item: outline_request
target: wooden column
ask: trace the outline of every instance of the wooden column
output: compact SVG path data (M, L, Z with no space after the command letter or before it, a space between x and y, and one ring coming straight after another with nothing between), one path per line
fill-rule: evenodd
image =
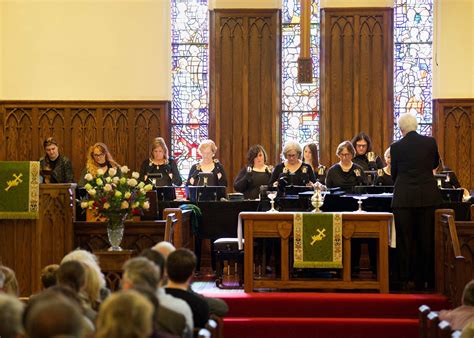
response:
M310 50L310 41L311 19L311 0L301 0L301 11L300 34L300 55L298 59L298 83L312 83L312 62Z

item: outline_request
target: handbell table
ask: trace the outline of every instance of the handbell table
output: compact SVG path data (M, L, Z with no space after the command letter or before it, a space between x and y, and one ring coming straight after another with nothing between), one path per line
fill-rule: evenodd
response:
M293 221L294 213L288 212L275 213L255 212L241 212L238 229L239 239L242 239L242 223L245 242L244 252L245 256L244 271L244 284L245 292L250 292L262 288L287 289L321 288L342 289L375 289L383 293L387 293L389 289L388 270L388 260L389 236L394 235L392 227L393 221L393 214L384 212L364 213L342 212L343 230L343 260L342 279L306 279L290 277L290 238L293 232ZM263 279L254 278L253 270L254 258L253 246L255 238L281 238L281 278ZM377 280L351 280L351 242L351 238L378 238L377 263Z

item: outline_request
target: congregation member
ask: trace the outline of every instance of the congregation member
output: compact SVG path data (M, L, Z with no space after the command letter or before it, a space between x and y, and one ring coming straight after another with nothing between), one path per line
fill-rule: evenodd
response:
M198 175L201 173L207 173L212 174L211 180L206 185L213 186L227 186L227 180L225 171L223 165L218 161L220 160L214 158L217 151L217 147L213 140L208 139L201 142L198 147L198 152L201 157L200 163L193 164L190 170L186 185L197 186L201 186L205 184L203 179Z
M192 290L191 286L189 286L188 291L200 297L206 301L209 307L209 312L216 315L220 317L226 316L229 310L227 303L223 300L218 298L206 297L202 296L201 294L197 293ZM166 262L169 255L177 249L170 243L166 241L160 241L156 245L152 247L152 250L157 252L161 254ZM162 281L162 285L165 286L167 283L167 274L165 268L164 276Z
M180 248L170 254L167 259L166 267L168 278L168 283L165 289L166 293L178 298L183 299L191 308L193 315L194 326L200 328L204 327L209 317L209 307L206 301L201 297L189 291L190 284L195 272L196 262L196 255L188 249Z
M158 267L149 259L145 257L136 257L127 261L123 267L122 288L125 290L141 288L146 288L152 291L153 296L148 298L153 298L152 301L160 304L157 309L157 315L154 321L156 321L156 328L160 331L184 337L192 337L193 327L193 323L188 321L184 314L176 309L168 307L158 300L157 296L161 273ZM174 303L181 308L179 303ZM188 306L189 313L192 314Z
M5 338L15 338L24 336L24 330L22 322L22 318L24 309L23 303L16 297L0 292L0 337Z
M406 113L400 115L398 122L403 138L392 144L390 148L391 164L391 172L394 183L394 190L392 202L392 206L395 219L398 257L401 280L404 284L403 289L410 289L414 287L418 290L434 287L434 208L441 203L441 196L432 172L438 165L440 159L436 142L434 138L418 134L416 130L418 123L414 114Z
M461 330L468 324L474 321L474 280L471 280L464 288L462 296L462 305L452 310L443 310L439 312L439 319L448 321L450 325L453 330Z
M303 147L303 162L310 165L315 175L316 180L321 183L325 184L326 167L319 164L318 147L316 143L312 142L307 144Z
M285 161L275 166L270 180L269 185L277 186L280 191L284 191L285 187L289 185L298 186L310 186L317 181L313 171L313 170L310 164L305 163L301 160L302 154L302 149L300 144L292 140L286 142L283 148L282 155Z
M43 268L41 272L41 281L43 289L46 289L55 285L56 285L57 281L56 275L58 268L59 270L59 265L57 264L50 264Z
M57 141L52 137L48 137L43 143L45 154L40 160L41 175L43 179L43 183L69 183L74 182L72 165L70 160L59 152L59 147Z
M79 186L84 186L86 182L84 176L89 173L93 176L96 176L99 169L100 169L104 172L104 176L108 176L108 169L113 168L120 170L120 166L114 159L108 148L104 143L99 142L91 146L87 155L86 165L82 172L80 181L79 182Z
M365 185L366 183L362 167L352 161L355 154L355 150L351 142L346 140L339 144L336 150L336 154L340 161L329 168L326 177L326 186L329 188L339 188L344 191L348 192L352 192L355 186L360 185Z
M267 185L270 179L272 170L273 168L267 164L267 155L265 149L260 144L251 146L247 154L247 166L241 169L234 181L234 189L238 192L243 193L245 199L257 199L260 195L260 187Z
M353 162L360 166L365 171L381 169L385 166L384 165L382 159L373 152L371 139L368 135L363 132L361 132L352 139L351 142L354 148L356 153L353 159Z
M163 138L161 137L157 137L152 141L151 147L150 158L143 161L140 170L140 177L148 183L151 183L155 186L169 186L174 185L179 186L183 183L175 160L169 156L169 151ZM156 174L162 177L154 181L148 176L151 174Z
M19 295L19 287L15 272L10 268L6 266L2 265L0 265L0 291L13 296L16 297L20 296Z
M393 186L393 180L391 174L391 161L390 152L390 148L391 147L387 148L384 154L384 158L385 160L386 166L381 169L377 169L377 174L374 185L387 186Z
M148 338L153 332L153 306L145 296L134 290L118 291L105 300L100 309L97 320L97 329L95 338L126 337L133 338Z

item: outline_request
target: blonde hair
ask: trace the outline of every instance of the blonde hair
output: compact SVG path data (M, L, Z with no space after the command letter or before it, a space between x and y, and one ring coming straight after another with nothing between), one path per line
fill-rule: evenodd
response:
M17 279L14 270L13 270L6 266L0 265L0 273L3 273L4 277L3 286L1 284L0 286L6 294L8 294L17 297L19 296L19 288Z
M100 290L106 287L105 277L101 271L98 262L97 257L91 253L85 250L76 250L69 253L62 259L61 264L65 262L74 260L82 263L85 271L85 283L84 287L82 291L86 296L92 307L96 307L94 306L101 301L100 296Z
M136 291L131 290L117 292L108 297L101 306L97 319L97 324L96 338L120 337L137 338L146 338L152 333L153 323L153 316L154 310L152 304L143 296Z
M156 148L160 147L163 149L164 153L164 159L166 162L169 158L169 151L167 146L166 145L165 140L161 137L157 137L152 141L150 155L150 161L154 160L153 159L153 152Z
M210 148L214 155L217 151L217 147L213 140L207 139L207 140L203 140L199 145L198 147L198 151L202 156L202 152L203 148Z
M105 154L106 161L113 167L115 168L120 166L113 158L108 148L104 143L98 142L89 148L89 150L86 161L86 168L87 172L94 176L97 174L98 166L94 158L94 150L98 148L101 152L101 153Z

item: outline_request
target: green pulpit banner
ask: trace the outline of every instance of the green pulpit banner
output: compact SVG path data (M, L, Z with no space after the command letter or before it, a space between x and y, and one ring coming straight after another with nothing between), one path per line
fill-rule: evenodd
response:
M35 219L39 217L39 188L40 166L39 162L15 161L0 161L0 219Z
M342 213L294 213L294 226L293 230L294 238L294 268L342 268Z

